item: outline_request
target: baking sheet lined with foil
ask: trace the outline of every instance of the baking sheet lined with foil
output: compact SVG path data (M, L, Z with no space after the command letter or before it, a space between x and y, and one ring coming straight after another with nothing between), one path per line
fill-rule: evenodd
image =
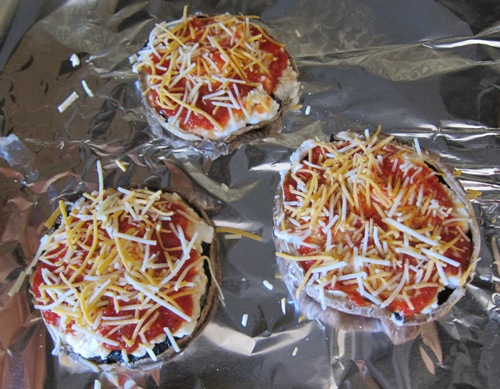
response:
M494 387L500 379L496 361L500 358L500 288L499 265L500 217L500 132L499 128L500 44L500 10L495 1L460 3L445 0L412 2L332 1L190 1L188 10L211 15L224 12L257 15L297 62L302 88L299 108L285 114L281 134L247 141L228 154L211 158L194 147L154 135L147 124L135 75L128 58L141 48L155 22L180 18L186 1L116 1L44 2L28 10L27 2L6 1L1 27L0 136L0 386L4 388L93 387L97 379L102 387L257 388L391 388ZM328 139L332 133L349 129L376 129L381 124L384 132L410 141L417 137L421 146L436 152L461 174L459 178L471 197L482 232L481 259L466 294L444 319L422 326L418 335L406 341L393 343L383 329L361 319L335 325L300 313L279 274L275 259L271 218L279 171L287 167L290 154L305 139L312 137ZM218 235L224 300L200 337L184 352L160 366L145 370L118 369L114 372L94 372L65 356L52 356L53 343L31 302L26 282L15 296L7 295L21 271L29 264L44 232L43 224L61 198L97 189L96 160L103 164L105 187L147 186L178 191L202 206L218 225L238 228L263 236L262 241ZM80 96L60 113L57 108L75 91ZM123 172L117 164L117 159L127 168Z

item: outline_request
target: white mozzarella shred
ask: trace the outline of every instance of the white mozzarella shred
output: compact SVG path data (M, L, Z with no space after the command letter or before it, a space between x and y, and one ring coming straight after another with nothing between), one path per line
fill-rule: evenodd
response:
M423 185L420 185L418 193L416 205L419 207L423 206L422 205L423 198L424 194L424 189Z
M378 228L374 228L373 235L373 237L374 243L379 253L383 253L384 251L382 247L379 239L379 235Z
M158 359L156 355L152 349L150 348L146 348L146 350L148 354L153 361L157 361Z
M273 289L273 285L267 280L263 280L263 284L268 290L272 291Z
M415 148L417 151L418 156L422 157L422 153L418 138L414 138L414 142Z
M465 224L469 222L469 220L468 218L460 217L452 217L454 218L449 218L443 221L443 225L445 225L453 223L461 223Z
M321 307L324 311L326 308L325 291L324 286L328 283L326 282L323 284L321 284L321 283L317 285L317 288L319 292L319 299Z
M391 265L391 261L377 258L373 258L359 255L354 255L354 261L360 263L374 264L382 266L389 266Z
M341 216L341 221L342 223L345 222L347 214L347 199L344 193L342 193L342 199Z
M60 113L62 113L79 98L78 92L74 91L57 107L57 108Z
M377 305L381 305L381 301L375 296L374 296L365 289L363 282L361 278L357 278L358 290L358 291L361 295Z
M401 223L397 222L397 221L390 218L385 218L384 222L401 231L410 235L418 240L428 244L432 246L437 246L439 242L423 235Z
M84 89L86 93L89 97L94 97L94 95L92 91L85 80L82 80L81 82L82 86Z
M286 315L286 298L284 297L280 300L281 308L283 315Z
M78 55L76 54L72 54L70 57L70 61L73 67L75 68L79 66L80 66L80 59Z
M428 249L424 248L421 249L422 253L426 254L431 257L438 259L450 265L455 267L459 267L460 263L443 255Z
M202 98L202 100L209 99L213 99L224 95L227 92L223 89L222 89L220 90L219 90L210 94L204 95Z
M171 331L168 327L165 327L164 330L171 344L175 351L175 352L179 353L181 351Z
M102 195L104 191L104 179L101 161L99 160L97 160L96 165L97 166L98 180L99 196L103 196Z
M157 241L152 239L147 239L128 234L121 233L115 231L114 233L114 237L135 242L144 244L145 245L150 245L155 246L157 245Z
M48 311L53 309L57 307L69 297L74 294L74 291L70 289L58 297L55 301L50 304L46 305L43 305L35 304L34 307L42 311Z
M387 213L387 216L390 218L394 215L396 211L401 204L401 201L405 193L405 186L406 188L409 180L408 177L405 180L405 182L399 192L395 199L393 200L393 204L391 208Z
M363 237L362 246L362 254L365 258L366 257L368 248L368 241L370 237L371 237L370 232L369 224L365 224L364 239Z
M398 169L398 164L399 160L398 159L394 159L392 167L392 170L391 170L393 173L396 172L397 167Z
M241 324L244 327L246 327L248 323L248 314L246 313L242 315Z
M448 286L449 284L448 278L445 273L443 268L440 263L436 263L435 265L442 282L444 286Z
M423 276L424 272L423 269L419 269L416 273L415 278L415 284L420 284L422 281Z
M343 281L361 278L367 278L367 273L363 271L363 272L354 273L343 275L337 277L337 281Z
M91 304L94 300L98 298L99 296L106 288L111 282L111 279L109 278L99 287L98 287L88 301L89 304Z
M428 257L427 257L420 252L414 249L406 248L399 248L399 247L395 249L395 252L398 253L405 254L420 260L427 261L428 259Z

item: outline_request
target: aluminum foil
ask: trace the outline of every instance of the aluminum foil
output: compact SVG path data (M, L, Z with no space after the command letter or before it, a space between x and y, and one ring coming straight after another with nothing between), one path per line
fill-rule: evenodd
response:
M296 60L302 85L300 108L285 114L281 134L243 143L227 154L213 158L188 145L180 146L151 132L146 120L136 77L128 60L145 42L149 31L157 21L179 19L186 1L4 1L0 1L0 321L0 387L5 388L91 388L98 379L102 387L147 388L163 387L194 388L493 388L500 382L500 276L500 157L499 103L500 75L500 10L496 1L375 1L363 0L187 1L190 11L211 14L226 12L257 15ZM461 171L460 179L470 194L482 230L481 259L466 295L445 318L422 327L412 339L394 343L383 330L366 325L362 319L350 325L332 325L302 314L278 273L272 238L272 206L280 169L287 168L289 155L307 137L327 138L334 132L349 129L376 129L380 124L385 132L406 139L418 138L420 145L438 153L450 166ZM263 241L219 237L224 301L202 334L186 350L167 363L148 370L119 369L113 373L93 372L69 357L52 355L53 344L29 297L27 283L12 298L8 292L37 249L44 222L61 198L97 188L96 160L103 164L106 186L147 186L176 190L201 204L218 225L235 227L262 235ZM62 113L57 109L74 91L80 96ZM117 167L116 159L127 166L125 173ZM92 97L85 91L81 81L86 81ZM249 315L246 325L241 324L243 315Z

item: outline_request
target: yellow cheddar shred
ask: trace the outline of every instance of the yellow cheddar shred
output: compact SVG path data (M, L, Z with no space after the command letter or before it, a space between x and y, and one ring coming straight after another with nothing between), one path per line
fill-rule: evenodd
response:
M230 227L224 227L220 226L215 229L216 233L227 233L235 235L240 235L248 238L253 240L260 241L262 240L262 237L260 236L247 231L236 228Z

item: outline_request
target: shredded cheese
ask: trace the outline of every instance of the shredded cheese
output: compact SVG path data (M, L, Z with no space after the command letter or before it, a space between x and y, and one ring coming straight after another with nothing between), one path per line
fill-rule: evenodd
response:
M181 352L180 348L177 343L174 336L172 334L171 330L167 327L165 327L164 330L172 346L177 353Z
M75 91L73 91L57 108L60 113L64 112L68 107L76 101L79 97L78 93Z
M241 229L230 227L217 226L215 230L216 233L223 233L227 234L243 236L250 239L258 241L262 241L262 237L253 233Z
M86 93L89 97L94 97L94 95L92 91L85 80L82 80L81 82L84 89Z
M325 307L325 294L332 290L345 294L352 293L366 305L373 305L396 310L402 309L409 316L417 313L417 305L423 309L435 303L438 291L448 285L451 277L463 277L470 265L463 253L472 253L471 242L467 234L470 218L463 206L439 180L435 171L425 163L425 156L416 138L414 149L391 143L392 137L379 137L380 128L373 134L342 136L341 140L330 143L309 140L293 156L290 170L282 173L281 191L282 208L278 210L275 225L275 236L294 248L299 253L277 252L278 257L295 262L303 268L304 275L297 290L297 295L307 286L317 289L320 302ZM424 288L417 285L426 285L437 292L430 298L422 295ZM427 298L424 304L414 304L420 298Z
M70 61L73 67L75 68L79 66L80 64L80 60L78 55L76 54L72 54L70 57Z
M242 315L241 323L243 327L246 327L248 322L248 313L247 315L246 313Z
M86 358L84 358L80 356L78 356L77 359L79 362L86 366L90 369L95 372L99 372L100 370L98 366L94 363L90 361Z
M186 310L180 302L188 296L194 306L199 305L207 284L202 264L208 259L202 253L202 242L211 243L214 231L178 195L145 189L129 190L121 188L117 191L103 188L102 170L98 164L99 191L84 196L67 210L65 202L61 201L57 210L49 219L48 225L53 225L57 216L61 215L61 223L48 237L42 240L37 259L38 263L32 287L36 302L35 307L40 310L49 325L62 326L66 339L82 337L94 339L102 346L94 352L104 358L110 350L120 350L124 353L134 353L139 350L154 359L153 346L157 340L148 335L154 323L169 312L180 320L180 326L164 330L163 335L168 337L175 350L176 345L172 337L189 334L198 318L199 308ZM130 339L117 334L126 326L133 335ZM59 324L54 323L48 314L57 315ZM71 345L78 354L78 341Z
M284 296L280 301L282 312L285 316L286 312L286 299Z
M272 291L273 289L273 285L267 280L263 280L263 284L268 290Z
M11 288L8 293L8 296L11 297L18 293L18 292L25 280L27 275L25 271L23 269L23 272L22 270Z
M232 131L261 120L263 111L274 114L278 107L271 96L275 95L282 99L295 96L298 90L297 75L290 65L287 55L282 45L274 40L259 26L250 21L250 16L224 14L212 17L200 18L184 14L181 19L168 23L164 22L159 24L151 31L148 44L138 53L136 62L133 67L135 72L145 75L147 86L146 95L149 102L171 125L200 136L207 131L224 134L227 127L235 127ZM284 58L286 63L283 69L272 67L277 74L278 82L276 86L270 69L272 64ZM231 123L227 124L223 118L228 116ZM277 49L269 50L268 45L274 45ZM284 83L288 83L292 86L288 90Z
M123 162L119 160L115 160L115 164L119 167L118 168L124 172L126 172L126 167Z

